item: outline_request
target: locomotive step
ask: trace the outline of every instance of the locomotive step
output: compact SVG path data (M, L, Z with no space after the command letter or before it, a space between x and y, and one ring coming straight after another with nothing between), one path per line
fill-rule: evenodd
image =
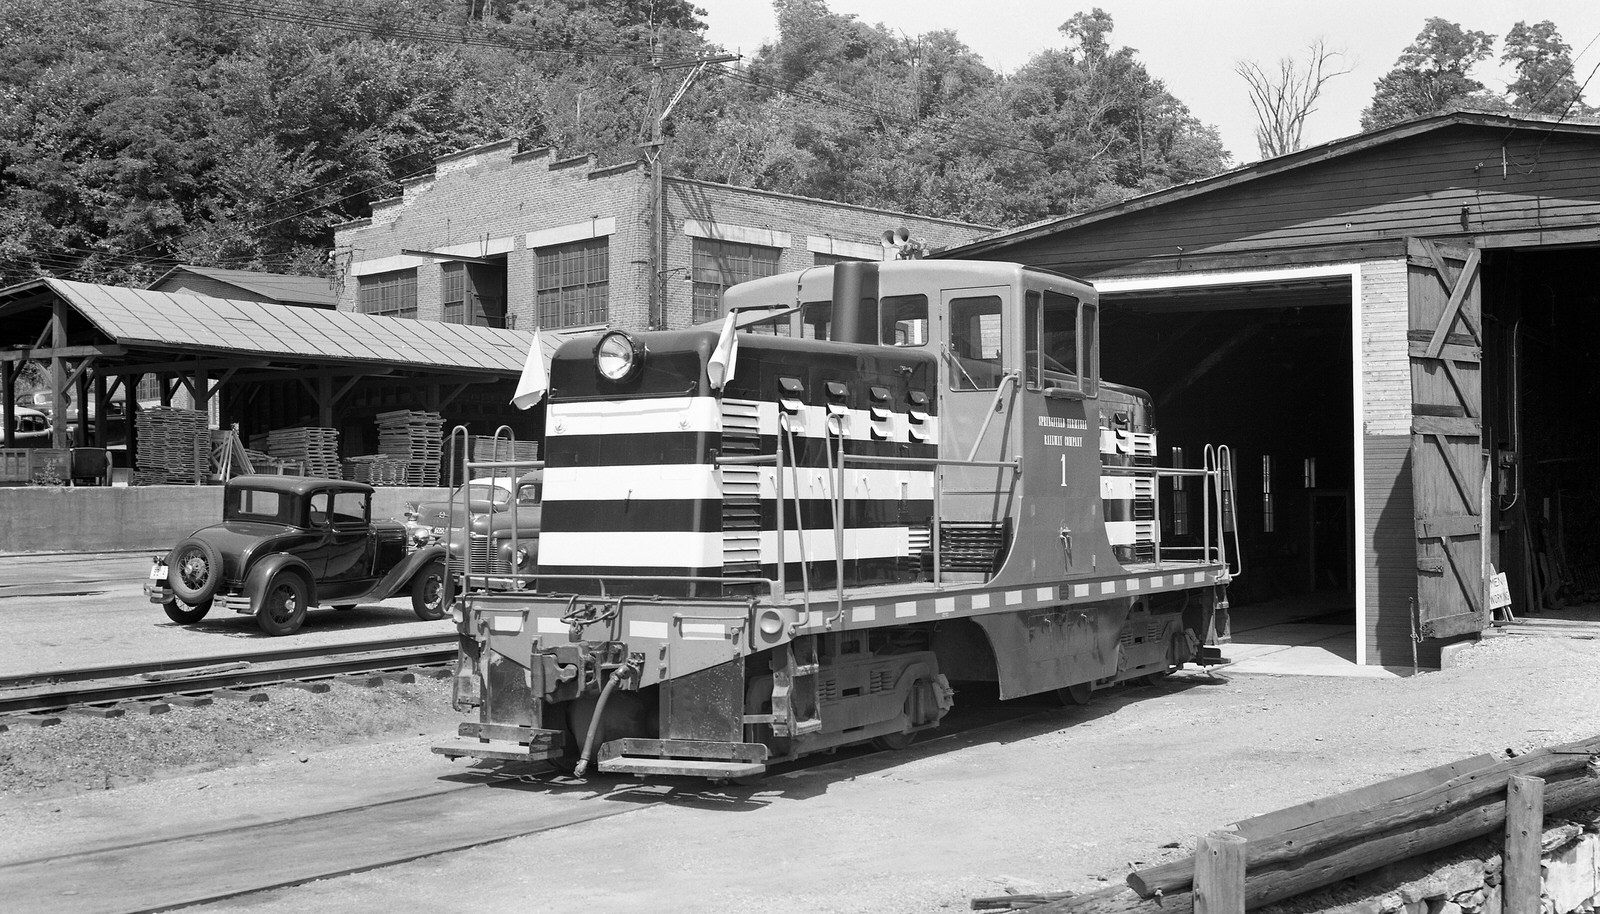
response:
M562 753L560 749L542 749L530 752L530 745L509 740L486 740L458 736L450 740L434 744L431 748L432 752L453 759L462 757L514 761L544 761L559 758Z
M720 779L726 779L758 776L767 769L763 763L728 760L674 759L668 758L645 758L621 756L602 760L598 768L605 773L629 773L642 776L649 775L673 775Z

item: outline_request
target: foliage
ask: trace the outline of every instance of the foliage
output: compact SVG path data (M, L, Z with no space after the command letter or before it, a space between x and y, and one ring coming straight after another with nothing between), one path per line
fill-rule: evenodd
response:
M1362 129L1370 130L1456 108L1493 111L1506 110L1557 115L1586 114L1593 111L1581 101L1582 88L1575 82L1569 46L1562 41L1553 23L1547 20L1532 25L1519 21L1507 35L1501 60L1514 66L1518 78L1508 86L1509 98L1489 92L1470 72L1493 54L1495 36L1435 17L1428 20L1414 42L1401 54L1394 68L1377 82L1371 105L1362 113Z
M1551 21L1545 20L1531 26L1520 20L1507 35L1501 60L1514 66L1517 77L1507 88L1516 107L1521 110L1560 116L1571 113L1588 114L1594 110L1581 103L1582 90L1573 77L1574 69L1569 46L1564 42Z
M0 285L41 274L138 285L179 262L285 272L324 273L335 224L361 215L442 154L505 138L615 163L639 158L656 109L689 70L652 70L651 61L681 62L716 50L703 42L703 12L686 0L287 0L274 4L204 0L0 0L0 245ZM1075 15L1061 27L1067 46L1043 52L1009 78L997 74L948 30L908 36L828 10L825 0L774 0L780 34L742 69L711 69L695 80L668 123L667 168L680 175L1003 226L1075 210L1214 173L1228 164L1216 135L1149 74L1132 49L1113 47L1111 17L1098 9Z

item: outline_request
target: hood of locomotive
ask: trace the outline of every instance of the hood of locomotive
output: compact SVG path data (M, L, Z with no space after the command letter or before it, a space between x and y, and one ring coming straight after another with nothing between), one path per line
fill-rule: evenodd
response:
M771 488L772 467L747 470L747 489L717 457L776 453L781 416L792 429L789 460L825 466L823 420L840 417L851 428L849 448L896 456L936 456L937 436L932 429L938 363L931 353L921 350L740 332L733 375L721 389L713 389L707 370L719 343L719 326L701 328L630 335L642 363L625 381L608 380L596 369L600 334L567 341L552 358L545 444L545 477L540 550L542 575L610 574L651 580L606 583L605 592L710 597L731 595L721 584L672 582L686 578L771 577L777 572L771 552L777 507ZM863 507L860 523L899 530L898 534L875 529L871 536L896 543L881 564L905 566L908 521L900 503ZM758 555L736 556L734 527L752 523ZM826 512L823 498L793 510ZM913 511L931 511L931 483L928 499L916 499ZM811 530L832 519L800 518ZM764 594L764 588L745 586L744 595ZM785 563L795 563L799 548L785 555ZM736 517L741 497L749 514ZM791 519L786 526L791 538L798 522ZM571 588L589 592L583 581Z

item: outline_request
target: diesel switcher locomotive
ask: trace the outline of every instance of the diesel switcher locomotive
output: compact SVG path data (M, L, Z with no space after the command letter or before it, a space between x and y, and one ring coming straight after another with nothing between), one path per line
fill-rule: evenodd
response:
M841 264L747 282L726 291L724 321L677 331L595 333L567 340L549 362L537 567L468 569L453 607L460 639L453 702L473 719L434 751L453 757L550 762L576 770L741 779L801 755L864 742L897 749L940 722L955 701L951 682L992 681L1003 699L1050 691L1070 702L1086 702L1095 689L1217 659L1228 634L1226 588L1240 568L1227 549L1228 450L1206 446L1202 468L1158 467L1149 395L1100 380L1098 295L1090 283L1016 264L946 260ZM1162 541L1160 501L1179 497L1200 522L1182 547Z

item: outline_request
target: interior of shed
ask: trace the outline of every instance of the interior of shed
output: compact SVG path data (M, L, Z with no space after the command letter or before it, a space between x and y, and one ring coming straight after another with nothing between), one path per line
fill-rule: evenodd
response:
M1329 647L1353 659L1355 647L1355 542L1352 353L1349 279L1340 277L1291 283L1112 293L1102 297L1102 368L1105 379L1137 386L1152 394L1161 465L1200 466L1206 445L1228 445L1234 458L1238 550L1244 570L1230 590L1235 634L1286 621L1329 626ZM1177 491L1167 482L1160 493L1163 542L1179 544L1199 540L1202 504L1193 484Z
M1493 458L1491 502L1487 509L1492 537L1489 561L1506 574L1513 614L1570 614L1575 606L1600 604L1600 426L1596 422L1595 402L1600 393L1600 289L1593 280L1596 247L1493 250L1484 252L1482 303L1484 318L1483 394L1484 448Z

